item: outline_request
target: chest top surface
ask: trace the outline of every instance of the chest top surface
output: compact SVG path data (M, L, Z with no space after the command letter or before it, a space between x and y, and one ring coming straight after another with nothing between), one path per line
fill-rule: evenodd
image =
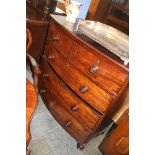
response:
M91 50L97 52L95 53L99 53L101 54L112 62L116 64L128 72L129 70L129 63L128 65L124 65L123 61L122 60L121 61L119 57L115 55L107 49L96 42L90 38L83 34L77 30L78 21L78 19L76 23L70 23L66 20L64 19L67 17L58 15L52 15L52 14L50 15L52 20L51 19L51 23L52 25L53 21L58 25L60 26L62 30L68 32L68 33L73 40L75 40L81 44L82 42L82 45L86 45L88 48L93 49Z

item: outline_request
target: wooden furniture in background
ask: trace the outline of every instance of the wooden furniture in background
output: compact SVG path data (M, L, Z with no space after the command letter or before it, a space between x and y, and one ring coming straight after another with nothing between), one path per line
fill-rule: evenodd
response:
M105 155L129 155L129 117L127 114L120 123L120 125L113 131L111 135L104 140L100 145L99 148L101 152Z
M43 17L48 19L49 18L49 14L54 14L55 12L56 7L57 3L57 0L27 0L27 3L31 5L36 11L43 15Z
M92 0L88 11L87 18L85 19L96 21L98 21L102 23L105 23L114 27L121 31L127 33L125 34L129 34L129 0L125 0L121 1L117 0Z
M44 19L42 15L31 6L28 4L26 7L26 22L27 26L31 32L32 37L33 41L33 42L29 50L28 51L29 54L35 59L37 63L40 63L41 56L43 52L44 48L44 46L46 39L46 33L47 35L49 21Z
M125 66L119 58L103 47L86 37L74 31L74 25L72 26L66 22L64 16L60 16L52 15L51 23L50 24L46 43L43 57L40 68L42 72L39 78L39 91L47 107L51 113L54 117L60 124L78 143L78 148L83 149L86 144L101 131L106 118L111 116L111 111L118 105L117 101L128 84L128 66Z
M104 21L103 19L103 22L116 28L127 34L129 34L129 6L125 5L128 4L129 1L127 0L125 0L124 3L115 2L111 2L110 6L108 10L107 16L106 17Z
M86 19L95 21L99 21L101 22L105 19L106 15L107 12L109 7L110 7L111 1L112 0L91 0L90 6L88 11Z

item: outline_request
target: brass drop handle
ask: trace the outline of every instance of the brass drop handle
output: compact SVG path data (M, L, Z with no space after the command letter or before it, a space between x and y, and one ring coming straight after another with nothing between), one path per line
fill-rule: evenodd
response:
M91 73L96 73L96 71L100 68L96 65L94 65L90 67L89 70Z
M40 92L42 94L46 92L46 90L45 89L41 89Z
M66 123L65 121L65 126L68 127L70 127L72 123L73 122L68 121Z
M44 77L48 77L49 76L48 73L43 73L42 76Z
M53 41L57 41L60 40L59 36L57 35L53 35L52 39Z
M71 108L72 113L73 112L78 111L79 107L78 105L73 105Z
M86 86L81 86L83 87L79 87L81 88L79 89L81 93L86 93L88 91L88 87Z
M53 60L55 58L53 54L51 56L49 53L48 58L48 59Z

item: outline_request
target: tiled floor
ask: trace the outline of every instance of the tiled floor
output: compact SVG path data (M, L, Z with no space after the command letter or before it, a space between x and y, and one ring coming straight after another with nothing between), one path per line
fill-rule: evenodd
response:
M86 146L84 150L80 151L76 148L77 143L54 119L45 106L40 96L39 97L39 102L31 123L30 129L32 137L28 147L31 151L31 155L101 155L101 153L98 149L98 145L99 145L103 138L103 135L99 136L94 139ZM30 74L28 71L27 74L28 79L30 79Z

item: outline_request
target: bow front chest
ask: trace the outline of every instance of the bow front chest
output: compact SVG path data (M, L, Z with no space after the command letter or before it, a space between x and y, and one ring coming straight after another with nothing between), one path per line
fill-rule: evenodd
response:
M117 106L118 102L117 102L120 96L128 84L128 67L124 66L117 56L115 56L107 50L91 40L82 35L75 30L75 25L70 25L65 19L65 17L56 15L52 15L43 57L40 68L42 72L41 76L39 78L39 90L42 97L48 109L57 121L78 143L78 147L82 149L86 143L87 143L96 135L101 131L102 125L107 117L109 117L111 112Z

